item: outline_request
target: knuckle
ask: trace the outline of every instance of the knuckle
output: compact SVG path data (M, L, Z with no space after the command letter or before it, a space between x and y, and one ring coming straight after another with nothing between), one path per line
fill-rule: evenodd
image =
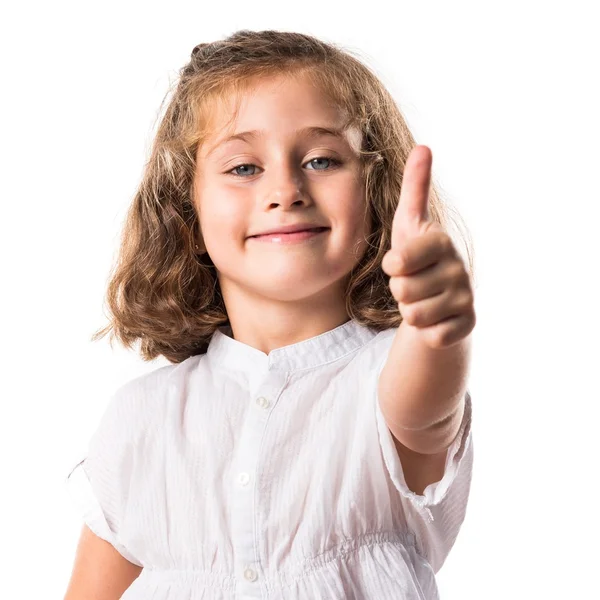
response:
M394 296L398 301L405 302L406 292L406 288L405 284L401 278L396 277L391 279L390 285Z
M401 254L397 251L389 251L384 258L383 265L385 271L392 275L397 273L401 271L402 267L403 261Z
M454 263L448 266L447 275L448 279L452 286L456 289L466 289L470 288L469 279L468 275L464 269L461 263Z
M406 307L405 310L404 316L409 324L415 326L419 324L421 316L421 312L418 308L414 307Z
M442 327L438 333L438 341L439 347L443 347L447 346L453 342L454 334L454 327L450 326Z
M470 327L471 331L475 328L477 321L476 313L474 311L471 316Z
M395 269L399 272L403 272L408 264L409 257L407 250L402 250L395 254L394 258L395 262Z
M462 292L459 298L459 305L463 308L469 308L473 303L473 295L471 291L467 290L463 292Z
M407 246L403 246L403 247L397 250L395 254L395 259L398 270L404 270L409 264L410 258L410 254L409 250Z
M440 248L443 253L447 253L453 249L453 245L452 241L450 237L446 232L443 231L438 234L438 244Z
M462 263L457 261L453 263L451 271L452 277L457 280L462 281L460 282L465 281L465 271L463 266Z

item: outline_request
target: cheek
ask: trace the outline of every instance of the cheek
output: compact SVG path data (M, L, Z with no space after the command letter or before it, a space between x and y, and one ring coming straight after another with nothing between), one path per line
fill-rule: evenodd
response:
M346 223L347 227L347 234L353 238L364 237L368 232L368 215L365 209L365 202L364 193L361 188L353 187L338 199L337 205L338 209L338 217Z
M365 199L363 189L355 187L346 197L345 203L341 204L343 211L339 216L345 223L345 232L344 236L346 244L353 249L353 256L354 260L359 260L367 249L366 239L370 232L369 216L365 206ZM351 197L351 201L347 200Z
M202 199L200 203L200 224L205 241L207 245L214 245L225 239L230 240L243 241L247 225L242 200L221 189L204 188L202 192Z

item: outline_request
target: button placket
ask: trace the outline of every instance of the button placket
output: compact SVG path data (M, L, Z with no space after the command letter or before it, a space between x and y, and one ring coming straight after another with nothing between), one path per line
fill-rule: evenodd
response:
M264 440L268 422L272 417L271 411L287 379L287 372L272 370L265 373L264 378L256 377L256 385L251 385L249 401L255 406L250 405L239 439L239 443L233 465L233 484L234 488L231 518L233 527L232 540L239 576L238 585L243 596L260 598L262 573L260 563L261 549L256 545L261 541L255 537L255 528L261 529L261 524L256 522L255 501L260 502L261 491L258 485L258 475L260 471L260 451L268 452L268 442Z

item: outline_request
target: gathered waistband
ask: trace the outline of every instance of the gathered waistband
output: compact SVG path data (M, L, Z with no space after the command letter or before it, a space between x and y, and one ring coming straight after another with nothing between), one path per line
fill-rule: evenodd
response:
M415 549L416 540L414 534L410 532L385 531L365 534L345 541L318 555L290 563L284 568L277 568L275 577L268 577L262 581L267 588L281 588L320 570L332 562L359 552L362 548L385 545L403 546L408 550ZM239 577L228 571L222 571L195 569L158 568L145 566L138 579L150 583L162 583L187 584L193 587L201 586L226 590L234 590Z

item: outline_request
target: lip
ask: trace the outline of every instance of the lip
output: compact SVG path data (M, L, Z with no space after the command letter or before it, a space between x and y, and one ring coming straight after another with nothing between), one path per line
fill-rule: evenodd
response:
M296 224L284 225L249 236L251 238L255 238L280 234L288 234L307 231L327 229L329 228L312 223L300 223Z
M262 243L269 243L278 245L285 244L283 245L300 243L320 236L324 233L330 230L330 228L321 226L317 226L310 224L298 224L296 225L282 226L276 229L267 231L250 237L249 239Z

